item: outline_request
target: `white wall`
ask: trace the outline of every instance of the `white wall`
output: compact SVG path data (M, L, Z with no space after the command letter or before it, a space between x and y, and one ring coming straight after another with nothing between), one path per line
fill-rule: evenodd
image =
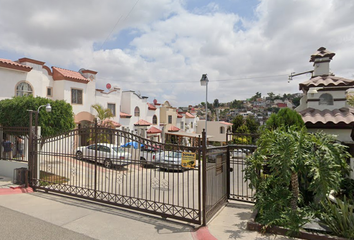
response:
M26 162L20 162L4 160L1 160L0 163L0 176L11 178L13 178L14 169L18 168L22 168L23 167L28 169L28 163Z
M346 142L352 142L352 140L350 136L351 132L351 129L322 129L308 128L308 132L313 132L322 131L328 134L335 135L339 141Z

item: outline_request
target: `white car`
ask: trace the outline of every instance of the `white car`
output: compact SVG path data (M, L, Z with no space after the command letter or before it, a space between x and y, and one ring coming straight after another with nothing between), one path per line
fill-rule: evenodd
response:
M123 166L127 165L131 163L131 154L118 146L113 144L103 143L97 143L97 161L98 163L102 163L106 168L110 168L114 165L118 165ZM92 144L88 146L82 146L77 148L75 153L78 160L82 160L85 159L89 160L94 161L95 159L96 144Z

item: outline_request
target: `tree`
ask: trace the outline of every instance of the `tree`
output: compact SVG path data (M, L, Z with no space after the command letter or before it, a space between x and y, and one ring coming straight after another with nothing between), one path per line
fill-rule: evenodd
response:
M258 147L254 154L249 157L246 161L245 178L250 181L250 187L256 191L255 197L257 201L255 205L261 214L260 218L260 222L268 226L276 224L279 225L291 226L297 230L307 219L304 215L305 211L298 209L300 201L312 192L312 196L311 200L301 202L304 207L323 200L331 190L339 190L341 181L350 169L346 161L349 156L345 146L337 143L335 137L321 132L313 134L307 133L306 128L298 129L294 126L289 128L283 127L272 130L266 129L262 134L257 142Z
M250 101L256 101L256 99L261 98L261 93L260 92L256 92L256 94L255 95L251 97Z
M215 99L213 103L213 107L216 108L218 108L220 104L219 105L219 100L217 99Z
M92 105L92 109L93 107L96 111L97 112L96 117L98 121L98 123L102 126L108 126L109 122L109 121L104 122L106 121L104 120L108 120L114 117L114 116L110 109L108 108L104 108L99 104L96 104Z
M230 108L237 109L241 108L242 106L242 101L239 101L235 99L235 100L232 101L230 107Z
M236 132L237 129L244 124L244 120L242 115L238 115L233 119L232 124L233 122L232 131L235 132Z
M275 95L273 92L269 92L271 93L267 93L268 95L269 100L273 100Z
M45 98L39 97L35 97L31 96L27 96L15 97L11 99L7 99L0 101L0 124L5 127L29 127L29 114L28 110L37 111L38 107L43 105L50 104L52 108L52 112L46 112L45 108L41 108L39 114L38 121L38 125L41 126L41 136L49 136L54 135L73 129L75 126L74 120L74 116L71 105L63 100L52 100Z
M247 127L251 133L255 133L257 132L260 125L258 121L256 119L254 115L248 115L246 118L245 123Z
M271 114L270 118L265 122L264 128L269 129L276 129L280 127L285 127L287 128L291 126L296 126L297 129L300 129L305 126L304 122L302 119L301 115L299 114L294 110L288 108L284 108L280 110L279 111L279 112L275 114L276 113Z

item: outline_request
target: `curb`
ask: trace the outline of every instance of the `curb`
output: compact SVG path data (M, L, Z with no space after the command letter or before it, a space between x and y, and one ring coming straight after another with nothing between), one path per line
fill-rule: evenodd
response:
M191 233L194 240L217 240L217 238L216 238L210 233L208 228L206 227L202 227L198 229L198 230Z
M9 195L13 194L28 193L32 193L33 191L34 190L30 187L27 188L19 186L19 187L2 188L0 188L0 195Z

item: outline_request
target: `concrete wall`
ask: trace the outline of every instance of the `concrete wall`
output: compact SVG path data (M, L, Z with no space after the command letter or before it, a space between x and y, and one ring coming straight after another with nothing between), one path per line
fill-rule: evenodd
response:
M19 162L7 160L0 160L0 176L8 177L9 178L13 178L14 169L19 168L20 168L24 167L28 169L28 163L26 162Z

